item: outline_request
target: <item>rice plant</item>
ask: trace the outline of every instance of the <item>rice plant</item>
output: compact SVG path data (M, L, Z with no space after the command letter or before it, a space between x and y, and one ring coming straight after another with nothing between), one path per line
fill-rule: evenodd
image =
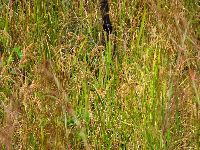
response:
M199 58L200 54L199 39L200 35L199 20L199 2L195 0L173 0L169 1L161 0L156 1L132 0L111 0L107 1L101 0L94 1L82 0L78 1L68 0L41 1L37 0L26 1L20 0L0 0L0 7L0 142L0 149L66 149L70 150L83 149L123 149L200 149L200 113L199 109L200 99L200 63Z

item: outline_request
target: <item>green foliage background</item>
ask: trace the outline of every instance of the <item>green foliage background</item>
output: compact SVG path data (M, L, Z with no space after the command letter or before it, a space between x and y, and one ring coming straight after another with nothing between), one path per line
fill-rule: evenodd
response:
M107 42L106 47L101 43L103 38L99 1L90 1L86 0L74 1L70 0L64 1L54 0L50 1L44 0L21 1L17 0L12 5L8 1L0 0L0 7L0 140L0 149L114 149L200 149L200 113L199 109L200 99L200 49L199 2L194 0L172 0L168 1L162 0L153 1L137 0L115 0L109 1L110 7L110 15L114 28L114 33Z

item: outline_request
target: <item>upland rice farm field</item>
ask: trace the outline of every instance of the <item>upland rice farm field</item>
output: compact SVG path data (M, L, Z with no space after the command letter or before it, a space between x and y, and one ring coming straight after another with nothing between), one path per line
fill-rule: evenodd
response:
M131 150L138 149L166 150L179 149L200 149L200 43L200 8L198 0L98 0L29 0L0 0L0 149L4 150L19 149L65 149L69 150L90 149L104 150L113 149Z
M103 28L104 31L108 34L110 34L112 31L112 26L109 15L109 7L108 0L100 0L100 8L102 16ZM13 5L19 1L15 0L10 0L9 3L9 7L12 8L13 8ZM26 5L27 2L22 0L20 1L24 4L22 5ZM32 7L34 2L32 1L31 1L29 2L32 3Z

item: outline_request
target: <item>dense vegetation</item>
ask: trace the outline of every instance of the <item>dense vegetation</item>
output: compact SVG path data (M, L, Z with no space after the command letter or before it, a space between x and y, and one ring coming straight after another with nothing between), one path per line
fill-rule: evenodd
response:
M113 26L113 32L106 44L106 48L102 43L102 24L99 1L87 0L54 0L50 1L44 0L21 1L17 0L11 6L7 0L0 0L0 149L97 149L105 150L112 149L200 149L200 46L200 31L199 4L198 0L156 0L110 0L110 16Z

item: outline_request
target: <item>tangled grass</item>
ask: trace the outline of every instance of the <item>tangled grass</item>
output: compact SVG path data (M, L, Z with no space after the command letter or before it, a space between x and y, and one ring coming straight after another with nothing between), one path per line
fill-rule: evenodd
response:
M115 149L200 149L200 113L199 109L200 97L200 50L199 5L197 0L174 0L168 1L160 0L156 2L152 0L146 1L110 0L110 16L113 24L115 35L110 35L110 39L104 48L101 42L103 36L100 9L96 2L84 0L78 1L43 1L36 0L29 2L18 1L10 8L7 1L0 1L0 100L0 148L5 149Z

